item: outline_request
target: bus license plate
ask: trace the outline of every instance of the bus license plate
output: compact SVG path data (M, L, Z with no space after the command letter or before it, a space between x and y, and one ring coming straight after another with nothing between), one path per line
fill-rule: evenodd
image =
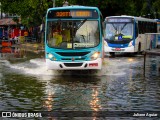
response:
M122 51L121 48L116 48L113 50L118 51Z

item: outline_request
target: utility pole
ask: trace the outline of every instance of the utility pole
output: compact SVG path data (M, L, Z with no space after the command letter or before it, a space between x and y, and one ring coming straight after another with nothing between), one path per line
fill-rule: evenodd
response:
M150 17L151 13L151 7L150 0L146 0L147 4L147 17L151 18Z
M51 0L53 1L53 7L55 7L55 0Z
M0 19L2 19L2 12L1 5L1 1L0 3Z

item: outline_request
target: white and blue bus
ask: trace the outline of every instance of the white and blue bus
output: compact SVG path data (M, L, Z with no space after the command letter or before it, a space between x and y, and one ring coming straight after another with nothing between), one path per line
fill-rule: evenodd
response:
M123 15L121 16L114 16L106 17L105 20L105 43L104 48L105 46L105 52L109 52L111 56L112 55L115 55L116 52L120 52L133 53L141 52L148 49L157 47L156 44L156 34L151 34L153 33L157 33L157 25L156 20L146 18L130 16Z
M103 44L104 42L102 36L103 29L102 26L102 16L100 11L97 7L75 6L66 6L68 7L63 7L49 8L47 11L46 17L45 34L45 50L46 64L48 69L63 70L78 70L97 69L101 69L102 65L103 53Z

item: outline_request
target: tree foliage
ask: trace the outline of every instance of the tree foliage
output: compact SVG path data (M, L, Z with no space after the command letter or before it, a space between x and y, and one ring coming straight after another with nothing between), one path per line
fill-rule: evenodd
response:
M158 16L158 12L160 15L160 1L158 0L117 0L119 1L115 0L69 0L67 1L71 4L69 5L75 5L94 6L99 7L100 11L101 10L104 17L114 15L124 15L142 16L146 15L151 14L152 18L156 18ZM23 24L29 27L32 26L36 26L41 24L44 20L45 14L48 8L53 6L53 0L0 0L1 4L1 8L3 12L8 13L20 15L22 24ZM56 7L62 6L64 0L55 0L56 2Z
M1 8L3 12L12 14L16 14L21 17L21 20L22 24L23 24L29 27L31 26L35 26L41 24L43 22L46 11L48 9L50 4L52 4L52 0L51 2L49 2L46 0L4 0L6 1L1 1L2 6L1 7Z

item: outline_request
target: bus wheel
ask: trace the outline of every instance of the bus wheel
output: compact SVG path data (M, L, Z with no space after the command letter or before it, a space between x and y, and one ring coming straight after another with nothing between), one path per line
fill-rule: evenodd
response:
M111 57L115 57L115 52L109 52L109 53Z
M159 44L158 46L157 44L157 48L160 48Z

